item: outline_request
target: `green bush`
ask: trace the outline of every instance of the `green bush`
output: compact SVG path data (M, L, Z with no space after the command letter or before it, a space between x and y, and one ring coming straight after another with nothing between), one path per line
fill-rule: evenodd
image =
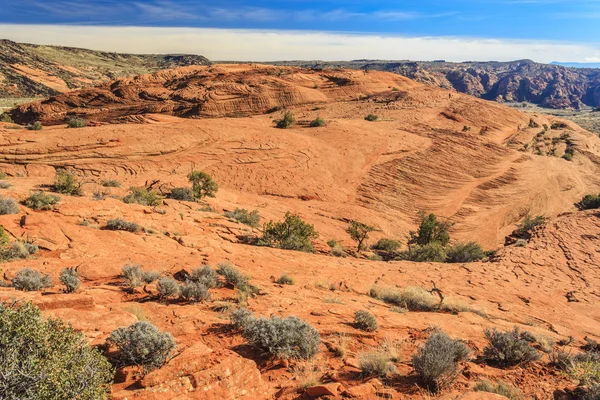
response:
M484 380L479 380L476 384L473 391L485 392L497 394L507 398L510 400L520 400L522 397L521 391L517 388L505 382L500 381L495 384L491 382Z
M138 224L131 222L126 221L118 218L109 220L106 224L106 229L111 230L119 230L126 231L134 233L139 232L141 228Z
M402 244L398 241L392 239L386 238L380 238L376 244L371 247L373 248L371 249L380 251L391 252L389 253L395 252L400 249L401 245Z
M421 211L419 215L420 222L418 231L410 231L409 245L414 244L421 246L424 246L433 243L438 243L442 246L446 246L450 239L449 230L452 224L448 222L439 222L434 214L427 215L425 212Z
M215 197L218 190L218 184L214 181L210 175L202 171L198 171L194 170L188 174L188 180L192 185L192 189L194 197L198 199L201 199L205 197Z
M66 268L61 271L59 278L61 282L65 285L65 291L68 293L73 293L79 288L81 284L81 280L79 279L77 271L73 268Z
M40 121L36 121L36 122L27 125L26 128L28 130L33 130L38 131L43 129L43 126L41 122Z
M55 195L39 191L32 194L23 202L24 205L34 210L50 210L60 201L60 197Z
M14 277L11 282L13 287L18 290L27 291L39 291L45 288L48 288L52 286L52 282L51 277L47 274L43 275L38 271L28 267L18 271Z
M87 122L86 120L81 118L75 117L76 118L71 118L68 122L67 127L70 128L82 128L87 126Z
M247 322L242 334L252 346L274 357L284 359L302 359L307 360L313 358L318 351L320 343L320 336L317 330L306 322L296 317L291 316L286 318L272 317L270 319L264 318L252 318Z
M258 227L261 219L259 212L256 210L249 212L245 209L236 208L233 212L226 212L225 215L227 217L235 220L243 224L256 228Z
M145 188L141 188L131 187L128 195L123 198L123 201L128 204L135 203L140 204L146 206L159 206L162 202L162 198L157 192L153 190L149 190Z
M0 197L0 215L4 215L17 214L19 213L19 208L17 202L13 199L9 197Z
M0 114L0 122L9 123L14 123L13 119L11 117L8 113L4 112Z
M157 289L159 293L159 298L163 301L165 301L172 297L176 297L179 293L180 288L176 281L170 277L164 277L159 279L157 285Z
M539 226L543 226L546 221L545 217L539 216L532 217L529 215L527 215L522 223L517 225L517 228L514 233L518 237L525 238L529 239L534 229Z
M107 341L110 344L114 345L118 350L117 359L120 365L137 365L143 367L144 373L159 368L166 363L171 351L176 348L175 342L171 334L160 332L160 330L149 322L140 321L133 324L128 327L122 327L113 331Z
M96 350L89 347L84 336L59 319L43 319L39 309L30 303L21 304L17 303L9 304L0 304L0 378L0 399L66 399L95 400L106 399L110 391L110 385L114 374L108 361Z
M317 118L311 121L309 125L311 127L321 127L326 126L326 122L323 118L317 117Z
M375 230L375 227L356 221L352 221L346 230L346 232L350 235L351 239L357 242L357 247L358 251L363 250L365 246L365 242L368 238L369 233Z
M218 275L216 271L209 267L210 266L204 265L206 266L196 268L190 272L188 279L193 282L200 283L208 288L213 288L217 286Z
M517 326L512 331L506 332L501 332L495 329L486 329L485 334L488 344L484 350L484 356L486 360L504 367L513 366L519 364L526 364L539 359L540 355L534 348L530 346L528 341L523 338Z
M206 300L209 296L209 292L207 287L201 283L195 282L188 280L185 284L181 285L179 290L183 299L187 301L195 303Z
M378 324L376 319L372 314L367 311L361 310L354 313L354 325L359 329L368 332L374 332L378 330Z
M102 186L107 187L120 187L121 185L121 183L119 181L115 180L105 180L102 182Z
M0 260L7 261L17 259L24 259L38 252L38 246L31 242L27 241L17 240L7 247L0 248ZM2 237L2 241L4 242L5 237Z
M378 120L380 118L377 115L373 114L368 114L364 119L367 121L373 122Z
M416 245L410 246L408 252L405 253L405 258L411 261L418 262L437 262L442 263L446 261L447 257L446 250L442 244L437 242L434 242L423 245Z
M282 119L278 120L275 121L276 125L276 127L282 129L286 129L292 126L296 121L294 116L292 112L287 110L284 114Z
M225 283L234 287L242 291L249 291L250 289L249 278L243 274L232 265L228 263L219 263L216 273L224 277Z
M312 240L318 238L318 233L315 231L314 226L303 221L298 215L287 212L282 222L275 222L271 221L264 225L263 235L258 244L289 250L295 250L307 252L314 252Z
M193 192L190 188L182 187L176 187L178 188L173 188L169 194L169 198L176 200L183 201L188 201L192 202L196 200L195 199Z
M600 208L600 194L596 195L594 195L590 194L583 197L583 198L578 204L581 209L595 209Z
M477 261L485 258L486 254L478 244L474 242L469 242L467 243L458 243L446 249L446 255L447 257L446 262L453 263L467 263Z
M458 362L466 360L470 352L466 345L461 341L452 339L442 331L437 330L433 332L425 343L412 358L413 366L421 381L429 391L437 392L441 389L450 385L456 379L458 372Z
M70 172L64 169L57 170L54 185L54 190L59 193L69 195L81 195L81 185L78 181L76 176Z
M275 282L281 285L293 285L295 280L286 273L283 273Z

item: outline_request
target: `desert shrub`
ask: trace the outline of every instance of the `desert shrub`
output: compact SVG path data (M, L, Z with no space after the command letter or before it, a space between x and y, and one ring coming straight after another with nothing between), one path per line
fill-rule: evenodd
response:
M528 243L527 240L521 238L516 240L515 245L517 247L526 247Z
M43 126L41 122L39 121L34 121L36 122L27 125L26 128L28 130L33 130L38 131L43 129Z
M453 263L464 263L473 262L485 258L485 253L482 249L477 243L473 242L466 243L458 243L446 249L446 255L447 257L446 262Z
M227 217L235 220L243 224L256 228L258 227L261 219L259 212L256 210L249 212L245 209L236 208L233 212L226 212L225 215Z
M210 266L205 265L205 266L197 268L191 271L189 275L189 279L193 282L201 283L208 288L213 288L217 286L217 281L218 275L216 271L209 267Z
M427 244L423 245L416 245L410 246L408 251L401 254L402 257L408 260L416 262L445 262L447 258L446 251L443 245L437 242Z
M61 282L65 285L65 292L70 293L74 292L81 286L81 280L79 279L77 271L73 268L66 268L61 271L59 278Z
M513 331L501 332L495 329L486 329L485 334L488 344L484 350L484 356L486 360L504 367L520 364L525 364L539 359L539 354L534 348L530 346L528 341L524 339L518 327L514 327Z
M423 384L431 391L436 392L452 383L456 377L458 372L458 362L466 360L470 352L466 345L462 341L452 339L442 331L436 330L430 336L426 342L412 358L413 365Z
M253 313L243 306L231 312L230 317L230 321L232 326L236 329L244 329L248 323L253 317Z
M354 325L359 329L368 332L374 332L378 330L378 324L376 319L373 314L363 310L360 310L354 313Z
M137 223L129 222L118 218L109 220L106 224L106 229L111 230L119 230L131 232L135 233L140 231L140 227Z
M390 252L394 252L398 250L401 246L400 242L392 239L386 238L380 238L376 244L372 246L372 249L381 251Z
M180 286L180 292L182 297L185 301L194 302L194 303L208 299L209 295L209 292L207 287L201 283L188 280L186 283Z
M344 246L342 246L338 244L330 249L332 255L336 257L346 257L347 255L343 247Z
M202 171L193 171L188 174L188 179L192 186L192 191L195 198L200 199L207 197L215 197L218 190L218 184L214 181L210 175Z
M375 227L356 221L352 221L346 230L346 232L350 235L351 239L357 242L357 247L358 251L363 250L365 241L368 237L369 233L375 230Z
M19 212L19 208L16 201L13 199L9 197L0 197L0 215L18 214Z
M292 126L296 121L294 116L292 112L290 111L286 111L283 116L281 120L275 120L276 126L278 128L282 129L286 129Z
M373 114L368 114L364 119L367 121L373 122L378 120L380 118L377 115Z
M87 122L86 120L81 118L75 117L76 118L71 118L68 122L67 127L70 128L82 128L87 126Z
M499 381L495 384L491 382L484 380L479 380L476 384L473 391L485 392L497 394L505 397L511 400L518 400L522 398L521 391L517 388L503 381Z
M164 301L168 300L169 298L177 296L179 293L179 286L173 278L169 277L164 277L159 279L157 285L157 289L159 293L159 298Z
M120 187L121 185L121 183L119 181L111 179L107 180L105 180L102 182L102 186L107 187Z
M591 194L583 197L583 198L578 204L581 209L595 209L600 208L600 194L596 195L591 195Z
M114 373L108 361L96 350L89 347L86 338L70 326L58 319L43 319L40 310L30 303L1 303L0 308L0 377L0 399L65 399L98 400L107 398Z
M358 356L359 367L363 376L373 376L381 378L385 378L397 372L396 368L392 361L393 361L388 353L379 349L374 350L361 353Z
M128 264L123 266L121 271L121 275L125 280L129 287L134 288L140 286L142 282L142 276L143 274L141 270L139 265L135 264L134 265Z
M117 360L120 365L135 365L142 366L144 371L147 372L160 367L165 364L171 351L176 347L175 342L171 334L167 332L163 333L156 327L149 322L141 321L133 324L128 327L122 327L112 331L107 341L118 349Z
M157 192L153 190L149 190L145 188L141 188L131 187L128 195L123 198L123 202L128 204L135 203L140 204L146 206L157 206L161 204L162 198Z
M12 184L8 182L2 181L0 181L0 189L7 189L13 186L12 185Z
M144 283L149 284L159 279L161 274L157 271L143 271L141 274L141 279Z
M0 226L0 247L6 246L10 241L10 239L6 232L2 226Z
M413 244L423 246L433 243L438 243L442 246L445 246L450 241L449 230L452 224L448 222L439 222L436 216L432 213L428 215L422 211L418 213L420 222L418 231L410 231L409 245Z
M55 195L46 193L40 191L32 194L23 202L24 205L34 210L50 210L60 201L60 197Z
M28 267L18 271L14 277L11 282L13 287L18 290L27 291L38 291L42 289L47 288L52 286L52 281L50 275L43 275L38 271Z
M569 371L574 365L576 361L576 357L569 352L560 349L555 351L554 351L549 354L550 364L554 367L562 371Z
M195 201L195 198L193 194L192 189L184 187L176 187L178 188L173 188L169 194L169 198L176 200L185 201Z
M423 288L417 287L407 287L402 289L392 288L386 288L375 286L370 289L370 296L381 300L389 304L391 304L405 308L411 311L431 311L438 308L439 303L433 295Z
M17 240L7 247L0 248L0 259L6 261L16 259L24 259L38 252L39 249L37 245L31 242L27 241ZM4 238L1 239L4 241Z
M283 273L275 282L281 285L293 285L295 280L286 273Z
M321 127L326 126L326 122L323 118L317 117L317 118L311 121L309 125L311 127Z
M545 225L546 220L544 216L538 216L532 217L529 215L527 215L521 224L517 224L517 228L514 233L517 237L526 238L530 238L532 232L536 227Z
M263 227L263 236L258 243L287 250L294 250L308 252L313 252L314 248L312 243L312 239L316 239L318 235L314 228L314 226L303 221L298 215L287 212L283 221L279 222L270 221Z
M247 322L242 334L252 346L276 358L289 359L310 359L314 357L318 351L320 343L320 336L317 330L306 322L296 317L292 316L287 318L271 317L270 319L264 318L252 318Z
M14 123L13 119L11 117L8 113L4 112L0 114L0 122L9 123Z
M54 190L59 193L69 195L81 195L81 185L78 181L77 177L72 173L64 169L59 169L56 173L54 185Z
M550 129L554 130L555 129L563 129L568 128L568 125L566 123L562 122L555 122L551 124Z
M232 265L228 263L219 263L216 273L224 277L225 283L243 291L249 291L250 289L249 278L238 270Z

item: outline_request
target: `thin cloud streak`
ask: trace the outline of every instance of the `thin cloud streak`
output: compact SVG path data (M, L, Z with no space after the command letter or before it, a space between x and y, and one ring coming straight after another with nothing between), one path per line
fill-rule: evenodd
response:
M449 61L502 61L528 58L538 62L563 61L584 62L599 56L600 46L574 43L516 40L448 37L408 37L388 35L320 32L190 28L114 27L50 25L20 25L0 24L0 30L6 38L21 42L68 46L127 53L182 53L201 54L212 60L251 61L299 60L349 60L353 59L420 60L445 59Z

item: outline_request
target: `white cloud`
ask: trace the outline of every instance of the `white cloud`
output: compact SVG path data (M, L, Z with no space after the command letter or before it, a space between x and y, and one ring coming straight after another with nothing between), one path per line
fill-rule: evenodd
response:
M70 46L109 51L135 53L190 53L203 55L212 60L257 61L288 60L348 60L352 59L423 60L443 59L451 61L479 60L483 61L492 60L502 61L528 58L539 62L562 61L576 61L583 62L598 57L600 46L562 42L446 37L408 37L385 35L320 32L280 31L189 28L122 27L108 27L60 25L20 25L0 24L0 37L22 42Z

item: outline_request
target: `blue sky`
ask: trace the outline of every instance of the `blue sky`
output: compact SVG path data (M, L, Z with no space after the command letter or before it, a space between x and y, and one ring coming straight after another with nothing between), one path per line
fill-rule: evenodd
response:
M216 28L224 31L245 30L300 34L304 32L338 35L388 36L406 38L439 38L492 39L506 42L539 43L590 47L589 54L573 52L574 61L596 60L600 31L600 0L393 0L346 1L332 0L288 0L272 1L207 0L201 1L179 0L94 0L84 1L62 0L0 0L0 24L25 25L29 24L59 27L159 27L170 33L169 28ZM12 36L9 28L0 28L0 37ZM39 41L49 40L41 32ZM455 50L460 54L459 45Z

